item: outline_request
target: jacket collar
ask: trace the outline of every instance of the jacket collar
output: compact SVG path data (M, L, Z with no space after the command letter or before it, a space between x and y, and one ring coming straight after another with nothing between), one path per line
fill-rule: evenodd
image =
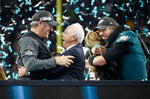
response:
M109 37L105 40L104 41L104 42L108 42L108 44L107 48L111 48L110 47L113 43L118 35L122 32L126 30L130 30L126 28L125 28L122 26L118 26Z

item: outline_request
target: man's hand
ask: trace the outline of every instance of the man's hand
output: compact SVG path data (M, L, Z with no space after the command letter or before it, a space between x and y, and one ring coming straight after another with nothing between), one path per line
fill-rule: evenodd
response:
M100 48L103 55L106 51L107 53L107 48L103 46L100 47Z
M108 49L103 46L99 46L101 47L94 46L91 50L91 51L93 55L97 55L100 54L100 55L104 54L107 50Z
M26 70L27 69L23 66L19 66L18 71L18 77L22 77L25 76Z
M95 46L93 47L92 47L91 51L93 55L102 54L101 49L99 47Z
M62 66L69 67L69 64L70 66L73 62L71 59L75 58L72 56L61 56L59 57L55 57L56 63L58 65Z

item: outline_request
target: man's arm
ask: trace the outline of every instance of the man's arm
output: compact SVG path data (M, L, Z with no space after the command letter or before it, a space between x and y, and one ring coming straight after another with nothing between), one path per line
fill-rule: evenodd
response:
M127 50L129 45L128 43L119 43L117 44L116 44L108 51L103 54L104 55L98 56L94 56L90 57L89 61L90 65L98 66L102 66L106 64L112 60L120 57L125 50L126 52L126 48Z
M69 59L74 57L72 56L62 56L58 58L41 59L37 59L39 50L38 45L38 41L37 43L34 39L30 38L25 38L27 39L22 40L22 42L20 42L18 46L19 46L19 50L23 63L24 66L26 67L27 71L31 71L40 70L50 69L56 67L56 65L59 65L68 67L70 64L70 63L74 62L73 61Z
M67 57L67 56L71 56L70 55L75 57L74 59L70 59L74 62L72 63L71 63L69 67L66 67L58 65L54 68L51 69L38 72L35 71L31 72L31 79L33 77L37 77L38 74L38 78L41 78L50 79L54 78L59 75L63 75L64 72L68 72L68 71L72 66L76 59L76 56L73 54L77 54L78 53L73 53L71 49L71 51L69 50L67 51L66 51L64 55Z

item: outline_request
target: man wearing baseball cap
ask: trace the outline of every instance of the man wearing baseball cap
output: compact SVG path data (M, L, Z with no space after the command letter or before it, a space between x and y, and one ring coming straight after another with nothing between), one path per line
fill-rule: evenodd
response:
M60 24L58 23L54 20L54 18L51 13L45 10L41 10L43 11L40 11L34 14L32 18L32 22L36 21L37 23L39 21L46 22L53 26L57 26Z
M59 25L54 19L54 18L51 13L45 10L41 10L33 15L32 20L31 24L30 22L31 28L31 30L24 35L23 36L18 42L17 50L18 52L17 61L18 71L19 69L18 74L19 80L25 80L34 79L34 76L33 78L30 78L29 74L33 72L33 71L37 73L41 71L47 70L53 68L55 68L57 64L58 65L67 67L73 63L73 61L69 58L75 58L72 56L61 56L53 58L52 57L50 50L47 47L43 40L48 38L51 31L53 31L53 26L57 26ZM38 78L35 77L37 80ZM27 70L26 71L26 72L23 71Z
M107 17L100 19L100 21L98 23L97 27L95 27L95 28L103 30L109 26L119 26L119 25L114 19L109 17Z
M105 17L100 19L98 24L94 29L94 31L97 31L99 35L103 40L104 42L108 42L108 44L106 48L108 49L106 52L99 56L93 56L89 58L89 63L94 66L99 68L99 76L101 80L117 80L115 79L122 80L147 80L147 74L145 62L145 57L140 41L135 33L124 27L119 25L113 18L107 17ZM96 47L93 47L90 51L94 54L100 54ZM113 61L113 67L112 65L112 61L115 60L115 64ZM106 67L105 69L103 68L102 70L102 67ZM111 68L109 67L112 66Z

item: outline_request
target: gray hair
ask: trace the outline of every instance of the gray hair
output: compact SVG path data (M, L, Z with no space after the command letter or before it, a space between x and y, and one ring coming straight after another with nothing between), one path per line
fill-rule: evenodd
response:
M75 23L71 25L69 25L73 28L70 30L71 34L70 32L71 36L76 35L77 36L77 40L79 43L83 43L82 42L84 38L85 33L84 32L83 28L79 23Z
M39 21L33 21L30 23L31 27L33 27L37 26L38 22Z

